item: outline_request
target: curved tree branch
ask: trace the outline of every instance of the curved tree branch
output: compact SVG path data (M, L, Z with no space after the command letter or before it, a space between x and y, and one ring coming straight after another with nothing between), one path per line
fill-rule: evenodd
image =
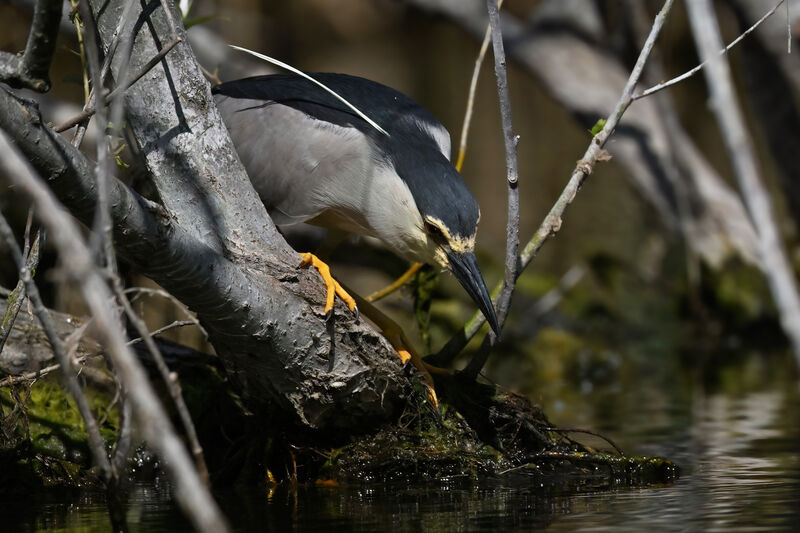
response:
M354 322L349 313L340 313L335 323L326 324L322 310L324 287L315 273L297 269L298 258L279 235L250 184L214 106L209 89L188 46L179 45L146 76L126 90L127 120L135 133L163 206L146 201L117 180L109 180L109 197L116 249L121 255L196 312L215 347L243 387L244 397L306 427L350 430L377 421L389 420L403 405L410 388L390 345L368 325ZM4 129L68 208L85 223L90 225L98 196L93 168L83 155L45 126L35 106L0 89L0 128ZM120 31L136 31L129 69L135 72L155 55L160 34L170 35L169 24L158 1L136 7L142 12ZM103 48L113 39L125 2L92 3ZM126 79L117 69L117 57L109 58L114 79Z
M328 331L322 311L323 287L312 273L278 263L271 265L261 260L241 266L190 234L159 206L145 200L115 179L108 184L116 250L129 261L196 312L220 354L227 357L251 397L274 400L288 413L294 413L298 422L311 427L353 427L364 423L360 417L385 419L400 405L409 388L389 344L369 326L338 319L333 334ZM96 194L93 168L89 161L67 141L46 128L34 105L0 89L0 128L6 131L36 169L48 179L49 186L74 215L87 224L92 223ZM301 295L312 294L316 300L310 303Z
M22 55L16 55L5 52L0 52L0 80L15 88L26 88L41 92L47 92L50 88L49 71L55 49L56 38L61 16L63 2L59 0L37 0L34 10L33 20L25 50Z

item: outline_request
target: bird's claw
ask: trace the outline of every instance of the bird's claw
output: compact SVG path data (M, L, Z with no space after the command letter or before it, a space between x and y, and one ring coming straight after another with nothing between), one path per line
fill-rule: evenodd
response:
M313 266L319 273L326 285L327 291L326 300L326 304L324 309L326 322L330 320L333 315L334 303L334 297L337 295L346 303L348 307L355 315L356 322L359 319L359 313L355 301L331 275L329 266L312 253L301 253L301 262L299 266L302 267L309 265Z

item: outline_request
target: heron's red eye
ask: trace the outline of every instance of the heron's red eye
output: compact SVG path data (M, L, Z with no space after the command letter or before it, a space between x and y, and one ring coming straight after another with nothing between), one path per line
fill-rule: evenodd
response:
M425 224L425 228L426 232L433 236L439 236L442 234L441 229L427 222Z

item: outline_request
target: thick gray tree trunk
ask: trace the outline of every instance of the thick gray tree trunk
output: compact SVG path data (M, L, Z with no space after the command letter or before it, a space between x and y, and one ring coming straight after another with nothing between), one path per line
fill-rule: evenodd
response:
M208 83L202 75L190 47L184 41L171 51L162 62L125 92L127 118L161 203L148 202L115 179L111 184L110 200L117 252L195 311L209 334L215 348L242 385L244 398L256 406L273 407L303 427L350 430L366 423L390 419L407 397L409 386L393 350L384 338L364 323L356 323L347 308L337 306L335 322L326 325L323 314L324 286L316 272L298 268L299 259L275 229L240 163L212 100ZM92 163L45 125L34 105L0 89L0 126L26 155L73 214L88 224L92 219L97 193ZM184 36L179 14L171 2L135 3L128 20L120 21L126 1L90 1L104 53L114 48L111 73L116 83L124 78L124 46L112 47L115 36L135 35L129 70L135 72L156 54L162 43ZM166 15L163 4L173 11Z

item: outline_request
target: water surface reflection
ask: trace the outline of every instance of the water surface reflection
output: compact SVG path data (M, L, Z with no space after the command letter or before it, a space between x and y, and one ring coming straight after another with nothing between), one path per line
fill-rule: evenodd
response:
M221 505L237 531L430 531L434 532L550 529L556 531L794 531L800 523L800 397L791 372L755 372L746 362L730 371L734 379L708 386L699 378L673 382L694 384L680 387L640 380L637 387L614 385L569 401L553 420L564 425L573 416L585 426L613 436L629 453L667 456L681 465L683 477L672 486L565 495L516 473L477 482L456 478L438 484L323 487L278 488L271 494L250 490L226 491L218 494ZM34 501L0 505L2 531L106 531L109 526L101 496L89 494L70 501ZM129 516L133 531L162 533L192 530L171 503L168 486L140 485L131 492Z

